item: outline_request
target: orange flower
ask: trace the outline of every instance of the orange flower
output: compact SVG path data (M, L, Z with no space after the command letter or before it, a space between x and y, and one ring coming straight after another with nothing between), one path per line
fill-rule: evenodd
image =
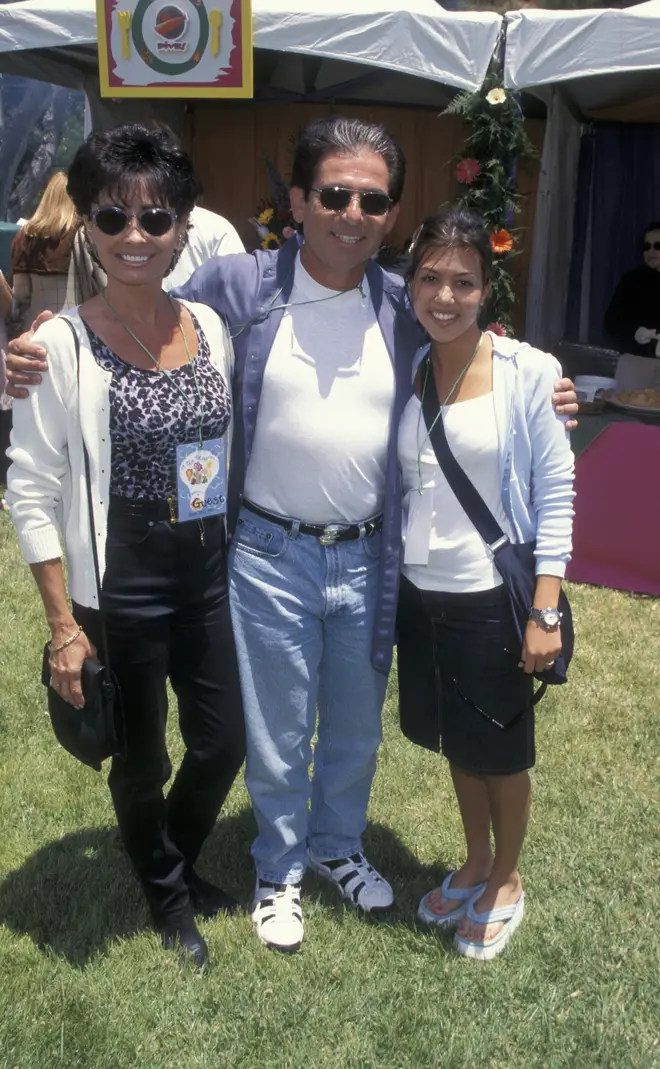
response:
M491 234L491 243L494 254L502 254L511 251L513 247L513 238L507 229L500 229Z

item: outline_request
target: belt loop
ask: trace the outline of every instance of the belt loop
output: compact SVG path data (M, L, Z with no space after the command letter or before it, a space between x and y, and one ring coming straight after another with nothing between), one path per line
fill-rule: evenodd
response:
M298 538L300 523L301 521L297 519L293 519L291 522L291 527L289 533L289 537L293 539Z
M361 539L365 538L367 533L366 531L366 527L365 523L360 523L359 526L359 539Z

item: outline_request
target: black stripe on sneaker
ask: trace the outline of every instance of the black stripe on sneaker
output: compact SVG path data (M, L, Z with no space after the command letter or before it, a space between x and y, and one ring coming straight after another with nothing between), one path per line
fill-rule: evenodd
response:
M364 881L362 881L355 887L351 893L354 902L357 906L359 903L359 895L366 885Z

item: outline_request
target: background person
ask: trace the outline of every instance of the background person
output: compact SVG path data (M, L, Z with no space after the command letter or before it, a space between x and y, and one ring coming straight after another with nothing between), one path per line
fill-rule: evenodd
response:
M431 341L417 356L414 393L403 411L397 444L404 491L404 554L398 618L399 697L402 728L412 739L435 749L438 739L449 762L466 838L467 857L463 866L422 899L418 916L428 925L458 928L455 947L468 957L489 958L501 952L523 915L525 901L517 865L529 815L530 783L528 769L534 764L533 671L546 669L561 651L558 606L561 582L571 552L573 459L564 425L552 410L551 391L560 366L550 356L517 341L481 332L477 320L488 297L492 275L492 247L482 218L471 212L450 209L424 221L414 247L409 279L414 311ZM489 550L469 520L438 465L422 411L430 380L435 385L449 447L511 542L536 542L536 589L522 652L507 592ZM491 827L496 845L493 857L490 838Z
M13 331L19 334L23 326L31 324L41 312L48 310L57 312L73 304L67 293L67 284L73 244L79 221L75 207L67 192L67 178L65 172L59 171L51 176L35 212L13 239L11 253L12 285L15 305Z
M231 417L231 344L222 323L209 308L170 299L161 286L184 245L188 218L200 189L188 157L167 134L129 124L90 138L77 152L69 171L69 190L84 223L86 237L107 276L107 289L68 315L80 342L79 376L72 333L61 317L44 324L35 338L48 354L51 373L16 412L7 497L22 549L39 587L51 633L51 683L67 701L81 705L80 665L99 643L98 603L89 538L90 523L85 496L83 441L90 457L94 514L110 660L122 693L127 753L112 761L109 783L122 838L166 947L178 944L201 966L207 958L206 945L194 922L194 910L209 915L236 905L224 893L200 878L193 866L244 758L244 734L239 681L229 614L224 516L176 523L177 446L227 440ZM165 744L168 676L177 697L185 755L166 800L162 790L172 771ZM72 610L68 605L57 527L64 535Z
M604 324L607 331L621 352L657 358L660 353L660 221L650 223L645 231L642 244L643 265L624 275L618 284L605 315Z

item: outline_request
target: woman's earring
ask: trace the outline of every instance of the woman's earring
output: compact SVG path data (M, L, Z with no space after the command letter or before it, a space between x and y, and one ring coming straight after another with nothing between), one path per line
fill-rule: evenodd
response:
M101 262L96 247L91 241L86 231L85 232L84 237L86 249L91 259L97 266L101 266Z
M180 236L175 249L169 266L166 275L171 273L175 268L188 241L188 227Z

